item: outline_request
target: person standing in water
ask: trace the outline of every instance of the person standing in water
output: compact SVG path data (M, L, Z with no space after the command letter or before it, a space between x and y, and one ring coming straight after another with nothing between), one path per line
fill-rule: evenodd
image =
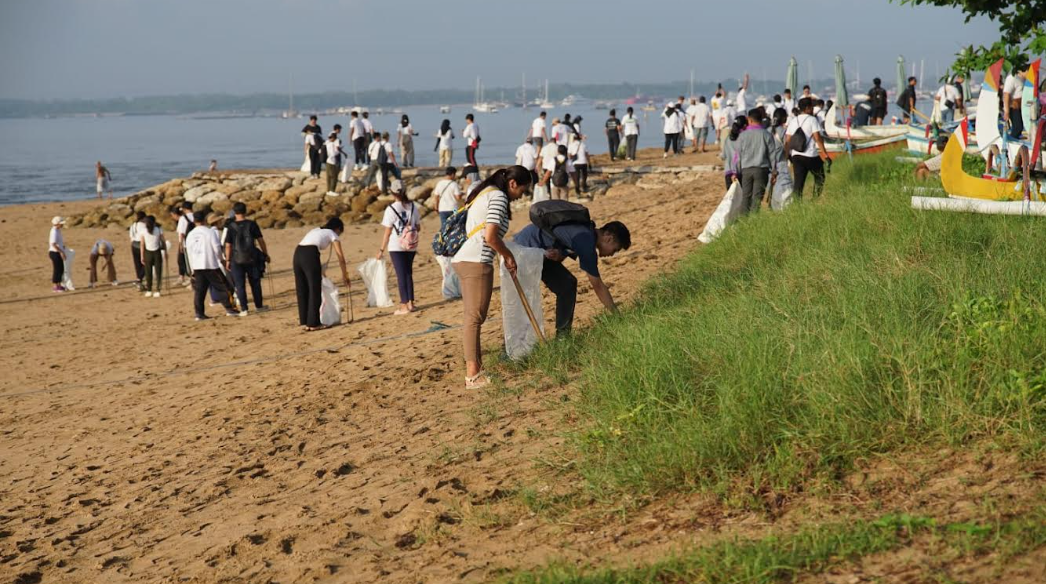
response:
M436 135L437 140L436 147L439 157L439 166L444 167L450 166L453 156L453 145L454 133L449 119L444 119L441 124L440 130Z
M419 135L412 126L408 117L405 113L401 118L401 122L397 132L397 141L401 155L400 157L402 168L409 168L414 167L415 153L413 142L413 137Z
M111 201L113 197L113 192L111 186L111 173L106 167L102 165L101 161L96 161L96 191L98 199L103 199L104 192L108 191L108 197Z
M51 227L49 235L48 254L53 267L52 276L53 292L63 292L67 290L62 284L64 277L66 255L65 252L64 239L61 232L66 223L65 219L60 216L54 216L51 221Z

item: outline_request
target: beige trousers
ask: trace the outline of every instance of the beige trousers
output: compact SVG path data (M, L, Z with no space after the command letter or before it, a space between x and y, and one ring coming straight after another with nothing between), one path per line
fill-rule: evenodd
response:
M475 262L456 262L453 266L460 280L464 312L463 335L464 357L467 362L481 362L481 354L480 337L481 327L487 316L492 295L494 270L493 265Z

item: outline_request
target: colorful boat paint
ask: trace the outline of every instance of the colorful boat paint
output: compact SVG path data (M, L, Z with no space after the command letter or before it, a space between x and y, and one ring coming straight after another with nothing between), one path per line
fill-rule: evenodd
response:
M964 171L962 164L964 146L968 137L968 120L964 119L960 124L959 129L952 134L943 153L941 168L941 180L945 190L949 195L976 199L1000 201L1022 200L1024 196L1020 181L1012 181L995 178L982 178L971 176Z

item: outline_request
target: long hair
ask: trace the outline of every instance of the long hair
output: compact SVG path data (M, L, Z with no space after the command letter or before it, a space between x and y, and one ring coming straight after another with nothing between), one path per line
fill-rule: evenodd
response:
M736 141L741 133L748 124L747 116L739 115L734 121L729 134L729 139L732 141Z
M440 130L440 134L443 135L450 131L451 131L451 123L449 119L444 119L441 124Z
M466 202L469 203L485 189L489 187L493 187L507 194L509 181L514 179L519 185L526 186L531 185L532 177L531 172L521 165L516 165L497 170L486 179L478 184L471 192Z
M157 225L155 216L151 215L145 216L145 224L147 231L151 234Z
M401 126L405 127L409 125L410 121L409 122L409 117L405 114L404 114L401 119Z

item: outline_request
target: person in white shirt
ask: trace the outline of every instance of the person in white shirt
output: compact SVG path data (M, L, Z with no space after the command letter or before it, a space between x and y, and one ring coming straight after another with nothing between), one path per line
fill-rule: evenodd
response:
M229 290L226 279L220 269L223 262L222 247L218 231L206 223L208 211L204 210L196 213L197 226L185 237L185 245L188 262L192 270L193 288L193 300L196 320L201 321L210 318L205 314L204 300L210 287L218 291L219 301L225 309L228 316L237 316L242 314L236 311L229 299Z
M140 239L140 233L144 226L144 222L146 215L144 211L137 211L135 220L128 229L128 233L131 245L132 259L137 281L139 287L139 291L145 291L141 287L144 274L144 267L141 262Z
M342 149L341 143L336 132L331 132L325 145L326 156L325 165L327 184L327 195L333 195L336 193L341 157L344 153Z
M396 275L401 306L393 314L404 315L416 310L414 292L413 263L417 250L420 228L420 213L416 204L408 199L403 182L395 179L391 186L391 192L395 200L385 210L381 225L385 228L381 246L375 258L382 260L385 251L388 250Z
M66 290L62 283L64 279L66 253L61 229L65 226L66 220L60 216L54 216L51 221L51 228L49 233L48 254L52 264L52 280L54 292L63 292Z
M739 112L745 113L748 111L747 94L747 90L749 86L749 75L745 73L742 83L737 92L737 95L735 100L738 113Z
M670 148L674 155L678 155L680 151L679 143L682 130L682 116L676 109L675 104L669 102L661 114L663 122L663 130L665 138L663 158L667 158Z
M944 84L939 88L935 95L934 100L939 104L941 116L941 123L948 124L954 121L954 117L956 106L960 100L959 90L947 79Z
M687 111L688 120L693 130L694 141L693 144L695 151L706 152L709 130L712 123L711 114L711 110L706 103L704 96L699 96L696 103L693 103Z
M478 126L474 123L474 115L470 113L466 115L466 126L462 133L462 137L466 140L466 156L467 164L478 167L478 163L476 162L475 153L479 146L481 139Z
M114 256L115 248L111 243L103 239L98 239L94 244L91 249L89 256L89 288L93 288L97 280L97 263L100 258L104 258L106 265L108 281L114 286L118 286L118 282L115 267Z
M626 160L635 161L636 157L637 145L640 134L640 125L634 113L634 108L630 106L626 109L626 113L621 120L622 133L626 142Z
M548 138L546 122L547 114L545 111L541 111L538 116L538 117L533 120L528 136L533 139L533 143L538 151L541 149Z
M793 178L794 189L793 194L798 199L802 197L805 181L808 174L813 174L815 181L814 197L819 196L823 188L825 177L825 169L826 163L830 169L830 160L827 155L822 136L823 127L813 114L813 99L804 97L799 100L799 106L800 114L791 120L786 127L784 143L787 155L793 166L795 174ZM800 152L791 149L792 137L801 130L805 136L806 148Z
M462 201L462 191L455 177L457 172L454 167L450 166L445 169L445 178L439 181L433 190L433 195L438 198L437 208L442 230L445 225L448 218L456 211L460 208Z
M584 135L580 135L568 148L568 156L572 162L574 167L574 172L575 194L580 197L582 192L588 192L588 172L589 168L588 153Z
M390 185L389 175L391 174L395 179L399 180L403 177L398 167L392 144L388 132L382 132L380 142L380 148L384 150L385 156L385 162L380 165L380 169L382 174L382 187L383 193L388 194ZM378 155L380 157L380 151Z
M536 184L537 179L536 166L536 161L538 156L538 152L533 143L535 138L528 137L523 144L518 147L515 156L515 163L524 167L531 171L533 180L531 184Z
M140 238L140 249L142 256L141 262L144 268L145 280L143 293L145 297L160 297L161 286L163 271L164 253L167 249L162 229L157 224L154 216L150 215L145 218L143 226L139 231ZM153 291L154 275L155 277L155 291Z
M404 114L401 119L400 125L397 129L397 141L401 154L401 163L403 168L409 168L414 167L415 155L413 141L413 137L419 135L415 131L411 124L408 116Z
M557 118L553 120L553 129L551 138L556 144L565 146L568 145L570 138L573 133L573 129L567 124L562 122Z
M732 100L726 100L725 105L721 111L719 132L720 138L724 143L729 133L729 131L738 115L738 110L736 109Z
M450 166L453 156L453 145L454 133L451 127L450 120L444 119L441 124L440 130L435 135L437 139L435 149L438 152L439 166L444 167Z
M541 170L538 181L534 184L543 186L550 191L549 177L551 172L555 170L556 162L556 157L558 153L558 144L554 141L549 141L543 147L540 152L541 162Z
M367 141L366 129L357 111L352 111L350 115L350 141L352 142L354 150L354 169L361 169L366 168L367 162L367 153L366 155Z
M179 277L177 282L179 285L186 286L190 285L189 278L189 272L185 257L184 241L189 229L190 224L194 223L194 217L192 209L192 203L187 201L183 201L180 206L171 210L172 217L177 221L176 228L178 243L177 257Z
M1018 70L1016 74L1011 72L1005 79L1003 86L1003 120L1009 129L1009 137L1015 140L1020 140L1024 129L1024 122L1021 110L1024 84L1026 73Z
M785 110L789 118L795 117L793 111L796 106L796 101L793 99L791 90L787 88L783 92L782 106Z
M363 126L366 146L369 153L369 148L372 142L377 140L377 136L373 125L369 118L369 112L365 111L362 114L362 119L360 120ZM366 161L367 165L372 162L369 157Z
M349 276L339 237L344 231L344 225L341 218L333 217L321 228L314 228L306 234L295 249L292 262L295 284L299 322L305 331L314 331L323 328L319 315L322 296L322 281L324 268L321 262L321 251L331 247L337 256L345 287L349 285Z
M380 135L375 135L367 148L367 155L368 165L365 173L362 179L362 184L364 188L368 187L375 179L382 167L379 161L380 150L382 149L381 139ZM384 172L381 176L385 176Z

